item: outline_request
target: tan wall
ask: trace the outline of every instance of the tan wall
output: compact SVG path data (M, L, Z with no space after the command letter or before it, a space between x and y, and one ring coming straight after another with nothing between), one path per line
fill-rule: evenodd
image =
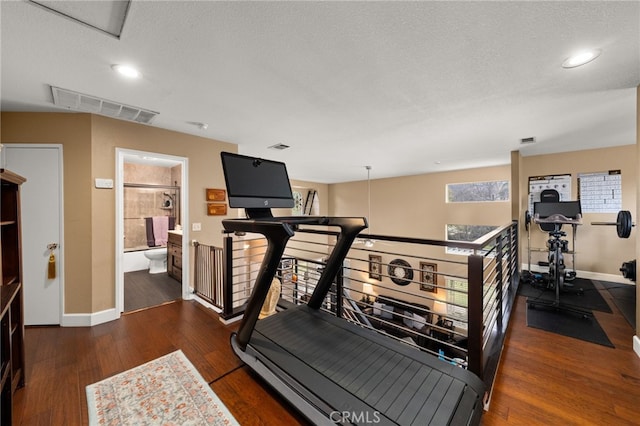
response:
M564 174L572 174L572 200L578 199L577 177L579 173L604 172L611 170L622 170L622 197L624 210L636 211L637 177L636 145L627 145L619 147L526 157L521 157L520 200L521 211L520 218L524 218L524 212L527 208L528 184L528 177ZM590 222L616 222L616 213L599 214L587 213L583 215L583 224L577 228L576 239L576 270L609 274L620 276L619 269L623 261L635 259L636 233L635 227L629 239L621 239L617 237L616 228L611 226L593 226ZM539 230L535 224L531 232L531 246L535 248L544 248L548 235ZM532 254L532 264L547 257L545 253ZM523 255L526 250L526 232L521 228L522 235L521 244ZM566 266L573 268L569 260ZM570 241L572 232L567 232Z
M636 193L638 185L636 145L628 145L620 147L527 157L521 157L517 151L511 154L513 164L509 166L493 167L384 179L371 179L371 233L412 237L444 239L445 224L503 225L509 223L512 218L523 221L524 213L528 208L528 177L546 175L571 173L573 180L572 198L577 199L577 173L599 172L617 169L622 170L623 200L623 209L636 212ZM621 263L635 258L636 232L635 227L630 239L619 239L613 226L590 226L591 221L615 221L616 213L605 214L586 214L576 234L576 265L578 270L621 276L619 270ZM449 183L479 181L503 179L520 182L511 188L512 202L445 204L445 185ZM367 195L367 180L354 182L335 184L329 186L330 215L368 216ZM531 232L532 247L544 249L548 234L542 232L534 225ZM527 233L521 225L521 261L527 262ZM546 259L546 251L532 254L532 263ZM568 267L573 268L570 257L567 261Z
M510 180L510 166L504 166L483 168L382 179L371 179L371 203L370 232L376 234L438 239L445 239L445 224L502 225L509 223L511 219L511 202L467 203L445 203L446 184L480 181ZM329 185L330 215L345 216L368 216L367 189L367 180Z
M48 113L18 113L2 112L1 139L3 143L58 143L63 145L65 210L65 313L91 313L113 308L115 303L115 190L95 189L93 183L95 178L115 179L115 147L186 157L188 161L189 193L189 223L198 222L202 224L202 231L191 233L190 237L207 244L221 245L221 216L206 216L205 188L225 188L219 157L220 151L238 152L236 145L132 123L86 114Z
M62 113L50 114L1 113L1 143L39 143L63 144L64 214L64 221L65 297L64 304L67 313L83 313L92 312L92 248L91 239L92 231L91 211L92 207L91 194L91 126L91 115Z
M206 215L205 188L225 188L219 157L219 151L237 152L237 145L87 114L49 113L20 113L2 112L1 141L5 143L58 143L64 145L65 273L65 313L88 313L113 308L115 304L115 190L94 189L93 181L96 177L115 179L115 147L174 155L188 158L189 193L189 223L202 223L202 232L191 232L191 238L206 244L221 245L221 220L226 217ZM623 177L623 208L638 213L636 202L639 191L637 167L640 163L640 155L634 145L613 148L524 158L512 152L512 161L517 161L516 167L502 166L393 178L371 180L371 233L443 239L446 223L465 223L481 225L504 225L516 216L521 220L527 207L527 176L550 174L571 173L574 178L574 194L578 194L575 179L577 173L621 169ZM599 227L588 225L590 221L615 220L612 214L604 215L588 215L578 233L578 269L618 275L621 263L640 255L640 244L636 244L636 227L629 240L621 240L616 236L614 227ZM317 188L322 215L368 216L366 180L357 182L328 185L293 180L291 185ZM512 202L445 204L445 185L449 183L504 179L513 180L517 175L521 185L512 188ZM230 209L227 217L239 217L237 209ZM522 237L522 252L526 249L526 238Z
M370 184L371 200L370 233L373 234L445 240L446 224L494 225L499 226L511 223L511 205L509 201L499 202L445 203L446 185L450 183L462 183L478 181L510 180L510 166L500 166L475 169L371 180ZM330 200L330 215L343 216L368 216L368 186L366 181L333 184L329 186ZM403 255L415 267L419 266L418 260L412 256L433 260L438 266L438 285L444 285L444 276L465 276L464 266L456 262L460 260L459 256L452 254L445 254L443 247L431 247L407 245L401 248ZM423 297L416 283L400 288L388 279L372 282L366 272L352 272L356 282L371 282L374 286L374 294L400 298L409 302L430 305ZM381 253L383 265L398 256ZM353 267L367 272L368 264L353 263ZM374 248L384 251L398 248L386 247L384 242ZM446 297L442 291L437 294L428 293L428 297L441 298ZM455 262L441 262L435 259L447 259ZM418 296L414 297L406 292L413 292ZM360 290L359 284L355 289Z

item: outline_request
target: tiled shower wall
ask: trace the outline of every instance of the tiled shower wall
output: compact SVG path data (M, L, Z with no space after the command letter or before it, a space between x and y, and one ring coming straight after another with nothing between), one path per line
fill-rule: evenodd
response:
M180 200L175 190L167 188L133 188L125 186L123 191L124 211L124 243L125 251L143 250L148 248L146 235L145 218L156 216L175 216L177 211L177 204ZM129 163L125 163L123 171L124 183L144 184L149 185L180 186L181 170L180 165L171 168ZM169 209L163 207L167 197L162 194L166 192L173 195L173 207ZM180 223L177 218L176 223Z

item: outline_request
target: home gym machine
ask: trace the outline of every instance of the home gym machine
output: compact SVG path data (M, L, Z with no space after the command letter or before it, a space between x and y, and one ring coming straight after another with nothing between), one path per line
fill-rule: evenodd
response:
M555 300L529 300L528 304L530 308L543 307L576 313L586 318L593 314L589 311L561 303L560 298L561 291L565 291L565 287L574 287L565 282L567 272L565 266L563 253L568 252L568 241L561 238L566 236L566 232L561 230L562 225L570 225L574 227L573 233L575 242L576 227L582 224L580 205L579 201L567 201L565 202L535 202L534 207L535 215L533 221L540 225L550 224L554 227L548 231L550 237L547 242L548 250L548 260L549 270L546 282L546 288L555 290ZM573 271L572 278L576 277ZM573 250L575 255L575 246Z
M552 238L547 241L547 248L550 250L550 246L559 244L561 249L563 264L564 274L562 278L563 282L575 280L576 274L576 252L575 247L578 222L574 222L570 223L572 227L572 239L571 250L569 250L568 240L563 240L559 238L566 236L566 233L560 230L562 223L555 224L551 222L541 221L536 222L530 212L526 210L525 215L525 228L527 232L527 257L528 267L527 271L523 271L523 278L537 287L554 288L552 280L546 273L535 273L531 271L531 232L530 228L532 223L538 223L543 231L548 233ZM564 263L564 253L571 253L571 264L572 268L568 269ZM547 257L547 261L539 264L551 267L549 260L551 255L549 250ZM553 235L557 232L561 233ZM578 203L577 201L571 203ZM577 206L579 210L579 203Z
M231 336L231 345L235 354L306 417L312 423L318 425L353 424L403 425L458 425L480 424L486 388L482 380L468 370L455 366L403 343L338 317L321 308L356 236L367 227L366 218L296 216L290 217L273 217L271 207L293 207L293 199L286 169L283 163L223 152L221 156L230 206L244 208L248 219L225 219L222 223L226 233L259 233L267 239L267 248L238 331ZM298 229L318 226L337 228L336 241L308 303L289 307L263 319L258 317L288 241Z

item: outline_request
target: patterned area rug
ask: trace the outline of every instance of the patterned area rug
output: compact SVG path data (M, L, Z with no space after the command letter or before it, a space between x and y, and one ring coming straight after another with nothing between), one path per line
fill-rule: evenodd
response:
M182 352L179 350L137 367L86 387L90 425L238 425L237 422Z

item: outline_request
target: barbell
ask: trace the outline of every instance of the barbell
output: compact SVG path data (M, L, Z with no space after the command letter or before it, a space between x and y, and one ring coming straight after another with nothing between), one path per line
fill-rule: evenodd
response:
M528 210L526 211L525 212L525 228L528 232L530 224L532 220L532 218L531 214Z
M604 226L616 226L617 234L619 238L629 238L632 229L635 225L632 220L632 216L630 211L624 210L620 210L617 215L616 222L591 222L591 225ZM528 230L533 218L530 212L527 210L525 213L525 228Z
M616 222L591 222L591 225L595 225L616 226L617 234L619 238L629 238L632 229L635 225L632 220L632 216L630 211L624 210L620 210L617 215Z

